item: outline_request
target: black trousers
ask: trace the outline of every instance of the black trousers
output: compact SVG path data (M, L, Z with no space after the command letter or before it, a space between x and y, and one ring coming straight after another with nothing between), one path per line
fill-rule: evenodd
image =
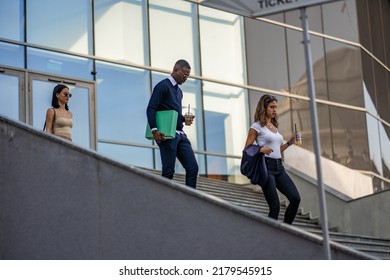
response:
M280 202L277 190L279 190L282 194L286 196L289 201L289 204L286 210L284 218L284 223L292 224L294 220L299 207L300 201L301 200L300 195L294 183L285 170L281 159L274 159L266 157L266 162L268 173L268 178L266 184L262 186L263 193L268 204L269 208L269 217L277 220L279 215L280 207Z

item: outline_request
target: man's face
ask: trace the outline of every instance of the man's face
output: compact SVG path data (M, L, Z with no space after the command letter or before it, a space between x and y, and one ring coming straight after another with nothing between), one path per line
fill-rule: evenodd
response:
M189 76L191 71L191 69L185 68L177 68L175 72L176 72L176 76L175 79L177 83L181 85L181 84L185 82Z

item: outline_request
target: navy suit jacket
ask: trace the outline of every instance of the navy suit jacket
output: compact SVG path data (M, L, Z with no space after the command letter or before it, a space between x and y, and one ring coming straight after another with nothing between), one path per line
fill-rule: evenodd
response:
M156 112L159 111L170 110L174 110L178 112L178 118L177 123L176 130L180 131L183 130L182 100L183 94L181 90L178 86L174 87L168 77L158 83L154 88L146 111L148 121L150 128L157 128L156 117Z
M242 174L246 176L250 180L251 184L257 184L261 186L264 186L268 178L268 174L266 165L265 160L265 155L259 152L262 146L251 144L246 147L243 151L243 155L241 161L240 169Z

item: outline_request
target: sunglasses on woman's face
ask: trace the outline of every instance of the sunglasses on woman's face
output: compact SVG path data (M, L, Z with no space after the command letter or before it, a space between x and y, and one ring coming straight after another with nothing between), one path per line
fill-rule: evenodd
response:
M69 91L68 93L66 92L59 92L62 94L66 97L71 98L72 96L72 95Z

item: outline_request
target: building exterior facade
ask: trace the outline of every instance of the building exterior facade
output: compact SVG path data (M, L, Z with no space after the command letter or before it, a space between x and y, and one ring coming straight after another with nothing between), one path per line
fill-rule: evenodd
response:
M69 104L74 116L73 138L75 144L91 149L127 164L161 170L160 156L155 144L145 138L146 108L153 86L170 73L176 60L183 58L189 61L192 67L191 77L182 87L184 93L183 112L190 105L196 118L193 126L185 129L196 153L201 175L240 181L240 158L257 101L264 93L276 95L279 100L279 130L287 139L293 132L295 123L303 135L302 147L294 147L286 158L286 164L296 166L303 174L311 163L296 155L313 155L312 133L299 10L262 18L250 19L203 6L198 1L164 0L0 0L0 114L42 129L46 111L50 106L52 89L59 82L70 86L73 96ZM322 156L327 163L324 168L346 168L367 176L371 183L363 195L390 189L390 35L385 26L390 26L390 0L344 0L307 8L310 32ZM182 171L179 163L176 171Z

